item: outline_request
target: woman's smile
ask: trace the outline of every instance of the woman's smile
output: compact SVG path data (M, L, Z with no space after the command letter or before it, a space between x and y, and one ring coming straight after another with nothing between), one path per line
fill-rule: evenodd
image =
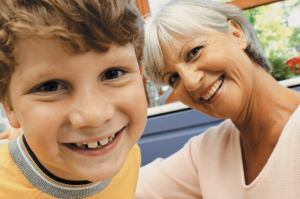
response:
M206 88L199 99L202 102L209 103L218 92L222 86L224 81L224 75L221 76L221 77L216 80L216 81Z

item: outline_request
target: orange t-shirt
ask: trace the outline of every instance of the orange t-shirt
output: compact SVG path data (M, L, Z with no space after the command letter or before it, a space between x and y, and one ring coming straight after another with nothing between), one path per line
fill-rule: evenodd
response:
M26 199L28 198L47 199L54 198L54 197L42 192L33 186L22 173L11 156L8 148L8 144L4 144L0 146L0 198L18 199L22 198ZM133 199L136 187L138 173L141 161L141 157L139 148L136 144L128 154L128 156L123 166L116 176L113 177L109 185L102 191L94 195L86 198L94 199L99 198L103 199L107 198L108 199Z

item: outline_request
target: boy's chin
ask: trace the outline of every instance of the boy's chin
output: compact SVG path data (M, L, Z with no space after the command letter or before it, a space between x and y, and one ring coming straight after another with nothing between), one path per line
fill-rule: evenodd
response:
M111 179L118 174L122 167L122 165L118 166L116 164L114 165L113 165L108 168L101 168L101 166L99 166L99 168L94 170L92 169L87 170L84 174L83 179L91 182L95 183Z
M115 174L105 175L99 175L87 176L85 180L89 181L93 183L95 183L111 179L115 176L117 172L113 173Z

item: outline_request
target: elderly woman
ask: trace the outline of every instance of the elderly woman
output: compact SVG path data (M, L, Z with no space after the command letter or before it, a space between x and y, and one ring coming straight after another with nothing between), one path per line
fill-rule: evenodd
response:
M225 119L223 123L192 139L180 150L169 158L157 160L141 169L137 194L137 198L191 199L195 198L214 199L242 199L246 198L265 199L300 198L300 94L284 87L279 84L268 74L269 64L261 52L256 35L252 27L242 16L241 12L238 8L225 4L204 0L173 0L168 3L157 13L148 19L146 26L145 65L149 77L157 82L170 85L179 99L185 104L208 115Z

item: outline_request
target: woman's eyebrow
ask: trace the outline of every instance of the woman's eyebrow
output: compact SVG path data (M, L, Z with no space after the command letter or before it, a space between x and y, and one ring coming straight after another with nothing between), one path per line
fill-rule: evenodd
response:
M161 79L164 83L164 80L167 76L171 74L173 72L167 72L163 74L161 78Z

